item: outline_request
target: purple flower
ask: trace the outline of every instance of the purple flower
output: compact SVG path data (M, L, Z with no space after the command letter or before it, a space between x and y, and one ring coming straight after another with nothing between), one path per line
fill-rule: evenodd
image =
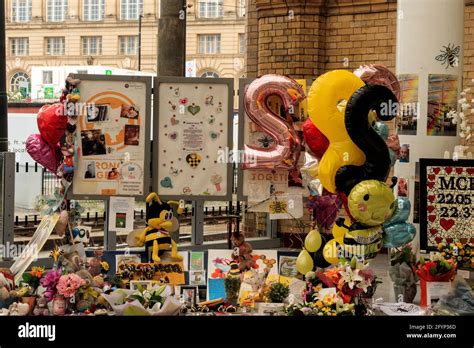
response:
M56 286L62 274L62 270L60 269L56 269L58 270L54 270L47 272L47 273L40 281L41 285L46 289L44 296L47 300L48 302L52 300L56 293Z

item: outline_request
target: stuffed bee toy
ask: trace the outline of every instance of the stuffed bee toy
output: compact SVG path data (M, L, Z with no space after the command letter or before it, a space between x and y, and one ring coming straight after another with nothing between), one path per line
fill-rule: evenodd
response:
M146 199L146 213L147 227L136 238L138 247L144 245L147 252L149 262L160 262L161 260L160 256L171 248L171 258L181 261L183 257L177 253L177 243L172 239L170 233L176 231L179 227L179 223L172 210L170 204L175 204L179 205L178 214L182 214L182 203L174 201L162 202L156 193L150 193Z

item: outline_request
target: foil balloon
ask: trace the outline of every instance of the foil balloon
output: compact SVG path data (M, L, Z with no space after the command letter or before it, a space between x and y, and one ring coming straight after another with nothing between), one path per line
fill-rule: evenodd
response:
M389 128L387 125L381 122L376 122L374 126L374 129L381 138L386 142L389 152L391 166L393 166L397 160L397 156L393 149L388 146Z
M265 132L269 134L274 140L268 148L261 148L249 145L245 145L245 156L247 160L243 163L243 169L292 169L297 163L300 155L301 147L301 143L295 130L291 124L273 112L268 105L268 99L272 96L277 96L281 99L284 109L287 114L292 114L296 110L296 106L305 98L305 94L300 85L294 80L285 76L269 74L271 75L265 75L253 81L247 88L245 92L244 103L245 112L252 121Z
M39 111L37 115L37 123L39 131L41 135L45 142L49 144L51 147L55 147L64 135L68 122L68 118L64 116L64 108L63 104L58 103L56 104L48 105L44 105Z
M349 211L353 218L360 224L368 227L380 225L389 219L390 219L395 209L395 198L392 191L389 186L382 182L375 180L367 180L359 183L352 190L348 198L348 205Z
M40 134L32 134L27 138L26 143L26 150L31 157L37 162L52 173L56 174L58 168L61 162L62 157L59 146L57 145L53 147L46 143Z
M304 123L302 128L305 141L311 153L315 155L317 159L321 159L327 149L329 145L329 141L324 135L314 124L309 118Z
M411 224L406 222L410 214L411 206L409 199L405 197L398 197L397 200L396 208L392 216L383 226L384 235L383 238L383 246L386 248L395 248L400 247L412 241L416 234L416 228Z
M344 113L345 109L344 102L348 101L354 92L365 85L363 81L352 73L344 70L336 70L327 73L321 76L312 84L308 97L308 110L311 120L324 136L328 139L329 145L321 159L318 169L318 175L324 188L332 193L336 193L336 186L335 179L337 171L343 166L348 165L362 166L365 162L365 155L357 146L353 141L346 130Z
M361 66L358 69L354 71L354 74L363 80L366 84L375 85L381 85L389 88L399 101L400 97L400 85L396 75L391 72L386 66L370 64L371 65L367 65Z
M387 180L391 165L389 151L385 142L376 132L370 124L369 114L370 110L375 110L379 119L383 121L388 121L393 119L396 115L395 108L390 107L391 104L397 105L397 100L393 93L386 87L378 85L366 85L357 90L350 98L345 111L345 126L350 137L353 141L365 154L366 160L362 165L346 165L338 170L335 180L337 190L348 195L354 186L364 180L373 179L383 181Z

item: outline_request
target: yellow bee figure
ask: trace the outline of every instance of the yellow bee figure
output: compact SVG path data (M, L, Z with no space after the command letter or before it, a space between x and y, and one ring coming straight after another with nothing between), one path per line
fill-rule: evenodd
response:
M162 202L156 193L152 193L147 196L146 201L147 207L146 212L147 226L143 232L136 237L138 246L143 246L144 244L147 252L149 262L160 262L161 260L160 256L171 248L171 257L177 260L182 260L182 256L178 254L176 242L171 238L170 234L179 228L179 223L172 210L169 204L179 204L179 202L172 201L166 202ZM181 208L178 208L178 214L181 214Z

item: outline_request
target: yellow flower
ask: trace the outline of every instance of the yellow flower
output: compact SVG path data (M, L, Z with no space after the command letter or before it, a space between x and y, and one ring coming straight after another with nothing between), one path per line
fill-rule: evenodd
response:
M319 299L316 303L316 306L320 308L324 307L324 305L322 301L320 300Z
M109 271L110 267L108 263L106 261L102 261L101 263L101 267L106 271Z
M329 296L325 296L325 298L323 300L324 304L328 305L326 306L331 306L334 302L334 301L333 297L328 295Z

